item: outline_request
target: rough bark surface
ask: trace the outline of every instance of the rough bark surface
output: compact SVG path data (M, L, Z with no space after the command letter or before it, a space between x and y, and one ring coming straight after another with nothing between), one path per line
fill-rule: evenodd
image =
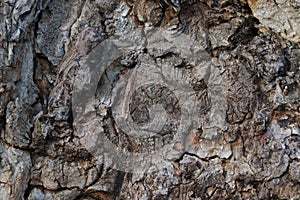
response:
M300 199L300 15L300 0L257 1L247 0L138 0L2 0L0 4L0 121L1 128L0 151L0 199L55 200L59 199L78 200L111 199ZM107 153L108 143L116 148ZM153 159L144 165L143 161L148 157Z

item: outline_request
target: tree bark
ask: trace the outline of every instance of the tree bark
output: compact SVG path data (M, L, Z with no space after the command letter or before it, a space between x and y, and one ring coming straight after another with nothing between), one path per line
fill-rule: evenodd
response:
M98 199L290 199L300 199L300 26L300 3L296 0L279 1L213 0L142 0L138 1L130 0L5 0L0 2L0 123L1 127L0 148L0 199L56 200L61 199L87 200Z

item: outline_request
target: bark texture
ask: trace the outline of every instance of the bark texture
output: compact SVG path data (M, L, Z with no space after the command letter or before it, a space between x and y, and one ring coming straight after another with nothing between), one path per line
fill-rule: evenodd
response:
M138 0L1 0L0 5L0 170L0 199L56 200L135 199L300 199L300 15L300 0L260 1L247 0ZM151 162L142 163L151 157ZM106 147L110 143L114 148Z

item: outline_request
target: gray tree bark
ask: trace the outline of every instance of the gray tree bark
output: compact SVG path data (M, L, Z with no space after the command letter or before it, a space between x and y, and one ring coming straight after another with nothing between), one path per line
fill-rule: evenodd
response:
M300 15L300 2L296 0L279 1L213 0L138 0L2 0L0 4L0 123L1 127L0 148L0 199L55 200L59 199L78 200L109 199L300 199Z

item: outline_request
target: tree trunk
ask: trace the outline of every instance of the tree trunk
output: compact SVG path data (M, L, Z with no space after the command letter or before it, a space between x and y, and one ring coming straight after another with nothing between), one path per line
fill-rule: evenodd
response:
M1 128L0 151L0 199L55 200L59 199L78 200L107 199L280 199L300 199L300 26L300 3L296 0L281 1L211 0L138 0L96 0L92 1L72 0L5 0L0 2L0 71L0 122Z

